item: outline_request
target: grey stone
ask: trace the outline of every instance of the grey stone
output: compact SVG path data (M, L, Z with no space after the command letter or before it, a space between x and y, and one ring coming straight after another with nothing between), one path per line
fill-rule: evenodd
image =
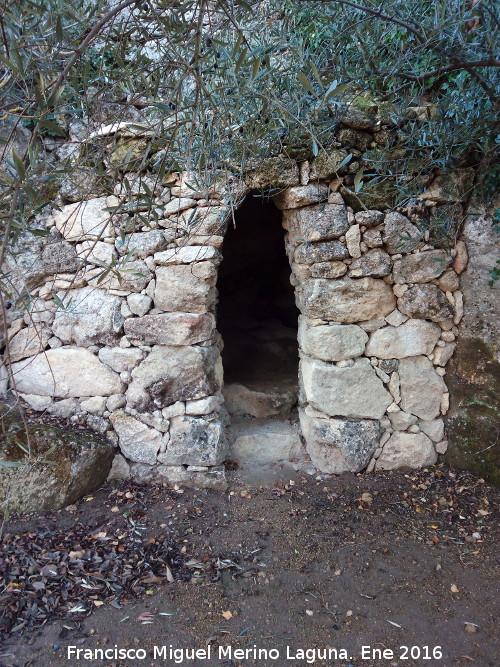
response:
M297 401L297 388L295 384L275 383L266 388L255 389L236 383L231 383L224 386L223 393L227 410L232 416L249 415L259 419L266 419L270 417L281 415L288 415Z
M107 410L113 412L125 406L126 402L125 396L122 394L115 394L110 396L107 400L106 405Z
M136 348L104 347L99 350L98 355L100 360L105 364L118 373L125 371L130 371L141 362L144 356L142 351Z
M427 357L417 356L399 360L399 370L401 390L401 408L405 411L415 415L423 420L434 420L440 412L441 394L446 391L446 386L442 378L436 373L432 364Z
M92 264L107 268L111 265L112 260L115 255L115 249L113 245L100 241L83 241L79 249L79 256L84 260L86 264Z
M55 349L51 349L34 357L20 361L12 365L16 378L17 390L23 393L58 397L63 398L91 396L105 396L122 392L123 386L119 376L99 361L89 350L69 347L62 347Z
M444 434L444 421L441 419L437 419L433 420L422 420L418 421L418 425L421 431L427 435L433 442L439 442L443 440Z
M152 465L156 464L157 456L161 446L163 437L161 433L149 427L140 421L123 412L117 412L108 417L118 435L120 450L125 457L135 462Z
M297 459L301 456L302 445L298 434L292 427L289 422L278 420L267 420L258 422L244 421L234 426L231 430L233 440L230 450L230 458L237 460L240 464L261 465L279 461L288 461L292 458Z
M69 399L65 399L53 402L47 409L48 412L54 416L64 418L68 418L71 416L80 412L80 406L78 400L75 398L71 398Z
M397 371L399 364L397 359L379 359L379 367L385 372L389 374Z
M93 414L102 415L106 408L106 397L91 397L80 402L80 408L85 411Z
M345 234L346 243L348 250L349 254L352 258L356 259L361 257L361 250L360 246L361 238L360 226L358 224L354 224L349 228Z
M286 189L280 192L272 198L274 204L281 210L292 209L323 202L328 199L328 185L320 183L313 183L303 186L298 186Z
M378 444L381 434L381 429L379 421L368 419L326 419L310 416L310 411L308 409L299 411L302 432L306 441L306 448L314 465L323 473L336 474L347 472L359 472L367 466Z
M115 197L100 197L97 198L70 204L63 206L61 210L55 211L49 219L49 222L53 222L58 230L67 241L95 240L109 235L110 228L109 227L111 218L109 211L104 210L111 204L117 205L120 201Z
M312 279L305 282L302 292L299 296L304 314L311 318L319 318L337 322L350 323L370 320L385 316L395 308L396 302L392 289L384 281L371 278L350 279L345 277L335 281L331 281L320 279Z
M370 248L375 248L383 246L382 233L378 230L367 229L363 234L363 240L366 245Z
M127 319L124 326L126 334L131 341L138 341L143 344L154 344L180 346L191 345L210 339L215 327L215 317L210 313L163 313L165 314L149 315L139 318Z
M139 258L143 258L165 249L168 244L165 234L162 230L153 230L148 232L140 232L126 235L123 243L121 239L116 240L115 245L119 254L124 255L134 250L134 257Z
M370 133L349 128L343 128L337 132L336 139L345 146L356 149L362 152L365 152L373 141L372 135Z
M50 332L47 326L42 323L38 323L20 330L9 342L9 353L10 363L15 362L25 358L33 356L41 352L47 347L50 336Z
M282 156L277 156L264 159L254 166L253 164L246 172L244 176L247 187L251 190L260 190L264 189L288 187L299 184L299 169L296 161Z
M114 454L113 446L101 438L90 433L78 433L66 428L62 429L54 426L40 425L30 425L29 429L33 458L29 460L20 447L15 446L14 450L18 455L19 466L12 469L0 467L0 502L4 501L7 509L12 512L34 512L38 513L51 509L60 509L79 500L83 496L89 494L106 480ZM4 448L9 448L9 438L4 437L0 446L0 459L12 459L12 447L7 455ZM24 426L18 431L12 431L12 435L17 439L24 439ZM23 424L19 415L17 424Z
M437 455L431 440L423 433L414 434L397 431L393 434L385 445L376 463L376 470L390 470L402 467L419 468L434 464L437 460Z
M422 238L422 234L418 228L409 221L406 217L399 213L395 212L390 212L385 215L385 226L383 236L384 243L388 252L392 254L408 252L423 245Z
M292 244L296 245L304 240L309 242L320 241L327 241L339 238L349 229L349 223L347 217L347 210L345 205L333 204L318 204L297 209L286 211L283 216L283 225L288 232Z
M410 320L397 327L389 326L380 329L371 334L366 350L366 355L386 359L398 359L420 355L430 355L441 334L440 328L436 325L424 320Z
M310 326L302 315L299 319L299 327L298 338L301 349L308 355L326 361L338 361L358 357L364 353L366 343L369 336L359 327L355 325L330 325Z
M365 210L355 213L355 220L360 226L364 226L368 228L376 227L384 222L384 213L380 211L376 210Z
M394 430L400 431L404 431L413 425L417 423L417 417L416 417L401 410L400 411L391 413L389 415L391 425Z
M130 478L130 467L128 463L124 457L120 454L116 454L113 460L111 468L106 481L117 480L125 480Z
M209 309L215 298L215 285L217 277L216 266L211 262L199 262L192 266L186 265L179 265L159 267L156 272L157 279L154 295L154 306L168 312L183 312L204 313Z
M385 388L367 359L356 359L353 366L344 368L304 356L301 360L300 367L304 393L307 401L315 407L330 416L342 416L356 418L362 418L381 419L387 408L392 402L392 396Z
M152 300L149 296L141 294L132 294L127 297L127 304L129 309L131 313L139 316L140 317L144 316L150 309L152 305Z
M311 163L310 176L310 180L333 178L336 174L338 168L341 163L347 156L347 152L342 149L332 149L318 154Z
M219 420L207 420L196 417L186 416L173 417L171 421L170 439L166 452L158 456L158 462L168 465L184 465L207 466L218 465L225 459L227 452L227 445L222 424Z
M141 411L146 411L150 405L154 409L166 407L178 401L193 400L216 394L220 389L222 382L222 366L219 350L215 346L207 347L178 347L154 346L147 358L132 372L132 381L127 391L127 399L130 406Z
M375 277L382 277L388 275L391 271L392 261L387 252L377 248L368 251L358 259L355 259L350 266L350 277L355 278L368 276Z
M407 316L413 318L417 318L428 319L435 322L441 322L453 317L454 312L453 308L446 298L442 291L437 286L430 284L425 284L421 285L414 285L407 290L398 300L398 309Z
M336 279L346 274L348 269L348 267L341 261L331 261L327 262L314 263L310 267L310 273L311 277L316 278Z
M118 334L122 326L123 320L121 313L121 303L120 298L110 295L106 290L89 286L67 291L62 300L67 309L57 311L53 325L53 333L65 343L75 343L80 346L87 346L98 343L105 344L112 344L118 340Z
M453 269L449 269L443 273L439 279L438 284L441 289L445 292L454 292L459 289L460 285L460 280L457 274Z
M308 264L346 259L349 255L347 248L343 243L337 240L314 243L304 243L295 249L295 260L297 263Z
M75 248L69 243L65 241L53 240L55 241L47 243L42 252L42 258L44 273L47 275L62 273L71 273L76 272L83 267L83 260L78 257ZM51 240L51 236L49 236L49 241Z
M409 283L424 283L432 281L441 275L449 265L450 259L450 254L443 250L429 250L408 255L396 261L395 260L393 272L395 282L400 284Z
M215 247L211 246L186 245L186 246L168 249L154 254L154 259L158 266L163 266L181 264L190 264L203 261L211 261L218 264L222 261L222 255Z

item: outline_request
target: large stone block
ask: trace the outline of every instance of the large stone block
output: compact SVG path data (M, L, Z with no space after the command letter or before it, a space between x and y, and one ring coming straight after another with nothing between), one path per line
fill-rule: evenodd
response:
M185 246L168 249L154 254L154 259L157 265L162 266L180 264L189 264L204 261L212 261L217 264L222 261L222 255L217 249L211 246L196 245L192 246L187 245Z
M168 241L163 230L153 230L148 232L141 232L135 233L125 236L124 243L120 238L114 243L119 254L124 255L134 250L134 257L142 258L162 250L168 245Z
M103 289L89 286L67 291L63 301L67 308L57 311L53 326L53 333L65 343L75 343L80 346L89 346L97 343L106 344L116 343L123 321L120 310L121 304L119 297L113 296Z
M319 279L306 281L299 297L301 310L310 318L320 318L338 322L351 323L370 320L385 316L394 310L396 303L392 288L383 281L372 278L349 279L348 277L333 281Z
M361 277L382 277L388 275L391 271L392 261L388 253L378 248L375 248L367 252L358 259L355 259L350 266L350 276L358 278Z
M62 273L72 273L77 271L83 266L83 260L77 257L76 249L69 243L63 240L51 242L49 236L49 243L43 248L42 255L42 259L44 271L47 275Z
M424 320L410 320L397 327L390 326L381 328L371 334L366 350L366 355L378 357L384 359L396 359L431 354L441 334L441 329L436 325Z
M99 350L98 355L99 359L113 370L119 373L132 370L144 357L144 353L139 349L131 347L130 348L112 347L104 347Z
M158 345L154 347L146 359L132 371L132 380L127 392L129 406L145 412L150 406L154 409L163 408L178 401L193 400L216 394L220 389L222 384L222 364L219 351L215 346L207 347L174 347Z
M167 313L146 315L144 317L127 319L124 326L126 335L132 340L149 345L154 344L180 346L192 345L206 340L210 338L215 327L215 317L210 313L197 314L193 313Z
M102 363L89 350L70 347L54 348L38 355L13 364L12 368L15 375L17 388L22 393L63 398L94 396L106 396L123 392L124 388L119 376Z
M442 377L437 374L431 361L426 356L416 356L400 360L399 368L401 399L401 408L405 411L415 415L423 420L433 420L440 413L441 394L447 390Z
M272 198L274 204L281 210L292 209L301 207L326 201L328 197L329 190L328 185L320 183L312 183L308 185L292 187L283 190Z
M84 239L95 240L105 236L109 236L110 212L105 210L109 205L118 204L119 200L115 197L100 197L98 198L66 205L59 210L54 212L49 220L54 222L57 229L67 241L80 241Z
M295 249L294 260L300 264L309 264L336 261L346 259L349 255L346 245L337 240L314 243L304 243Z
M390 470L404 467L419 468L434 464L437 460L437 455L432 442L424 433L416 433L416 434L397 431L389 438L376 462L376 470Z
M310 178L311 180L332 178L337 175L337 170L342 161L347 157L347 152L342 149L333 149L326 152L322 152L317 156L314 159L311 165Z
M304 355L301 360L300 366L302 383L306 400L316 408L330 416L342 416L356 418L380 419L393 400L391 395L386 389L368 360L364 358L356 360L353 366L347 367L341 367L311 358Z
M39 353L45 349L51 336L50 331L43 323L37 323L20 330L9 342L9 354L10 362L15 362L25 358L33 356Z
M297 161L281 156L267 158L261 161L258 165L252 166L245 174L245 183L250 190L290 187L299 183L299 171Z
M209 421L198 417L180 416L171 420L170 438L166 452L158 456L159 462L168 465L183 465L206 466L218 465L225 459L227 452L227 444L224 434L224 430L220 420L213 420Z
M359 472L367 466L379 442L381 434L381 426L377 420L363 419L332 419L320 418L311 414L311 410L307 409L299 412L301 427L306 443L306 448L314 465L323 473L338 474L345 472Z
M310 326L306 318L302 316L299 319L299 327L298 338L301 349L308 355L326 361L336 361L358 357L363 354L368 337L365 331L356 325L328 325Z
M390 212L385 215L385 226L383 235L383 239L387 250L390 254L394 254L408 252L423 245L423 233L402 214L395 212Z
M157 463L157 456L163 441L166 436L129 415L121 411L111 415L110 420L118 436L120 449L123 455L127 458L135 462L153 465Z
M43 425L29 425L28 430L30 438L31 458L28 457L18 443L22 442L27 447L26 430L20 415L15 413L10 406L8 414L3 416L4 433L0 445L0 460L20 464L13 468L0 467L0 501L9 511L38 513L52 509L57 510L75 502L98 487L106 480L114 455L114 448L111 443L89 432L81 433L65 428Z
M349 223L347 217L347 210L345 206L340 204L328 204L322 203L294 210L286 211L283 216L283 225L289 233L291 244L296 245L305 241L311 242L318 241L326 241L339 238L349 229Z
M448 301L443 293L437 286L430 284L423 284L421 285L414 285L404 292L404 293L398 300L398 307L400 311L409 317L428 319L438 323L454 317L454 309Z
M215 285L217 277L216 266L211 262L199 262L194 265L176 265L159 267L156 272L156 286L154 294L154 306L169 312L183 312L204 313L210 308L215 298Z
M396 283L424 283L429 282L440 276L448 267L452 258L449 253L444 250L431 250L411 254L404 257L394 263L394 278Z

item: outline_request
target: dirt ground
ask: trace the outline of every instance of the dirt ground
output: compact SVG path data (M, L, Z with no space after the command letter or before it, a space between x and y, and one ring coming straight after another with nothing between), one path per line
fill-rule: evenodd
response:
M13 517L6 523L0 557L0 667L67 665L174 665L205 666L270 665L296 667L310 664L360 667L422 665L492 667L498 664L498 560L495 555L499 492L474 476L440 467L425 470L298 480L291 484L285 477L272 488L251 488L240 485L225 493L135 485L106 486L73 507L40 516ZM168 652L170 648L210 650L210 657ZM98 653L83 653L91 649L111 649L108 659L101 660ZM114 648L132 651L126 658L115 657ZM236 649L249 651L243 659Z

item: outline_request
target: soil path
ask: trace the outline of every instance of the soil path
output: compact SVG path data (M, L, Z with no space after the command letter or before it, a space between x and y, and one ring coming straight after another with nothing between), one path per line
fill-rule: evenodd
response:
M284 479L271 489L239 487L225 494L127 484L105 487L70 509L37 517L13 518L5 525L0 564L0 631L5 639L0 650L0 666L98 665L123 666L147 665L301 667L309 664L342 667L403 667L410 665L493 667L498 665L498 564L495 553L499 492L473 476L439 467L421 471L385 473L368 476L346 475L325 480L300 479L291 484ZM177 650L210 647L210 658L185 654L169 653L170 645ZM101 660L85 650L111 650L109 659ZM115 658L114 647L131 651L126 659ZM237 649L249 650L243 659ZM328 659L320 652L331 649Z

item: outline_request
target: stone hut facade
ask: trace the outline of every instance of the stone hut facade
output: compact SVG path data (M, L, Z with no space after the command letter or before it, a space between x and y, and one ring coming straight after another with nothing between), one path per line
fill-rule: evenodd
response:
M224 398L223 342L217 331L217 274L224 255L224 234L246 194L272 190L272 202L281 212L292 283L299 312L298 341L300 359L298 405L302 438L314 466L324 474L432 465L447 448L443 419L449 405L445 366L452 356L464 306L458 278L468 261L465 246L460 240L453 248L433 245L423 223L430 208L457 203L444 195L439 182L430 183L424 196L395 211L388 208L382 196L361 202L352 185L353 167L348 163L339 168L349 151L361 156L360 144L379 139L373 123L369 132L354 121L331 151L309 160L277 156L247 170L243 178L200 186L195 175L173 174L159 180L152 174L125 173L112 194L99 192L83 201L78 199L78 189L62 191L60 204L44 222L49 236L31 242L7 262L13 284L28 285L34 298L27 314L10 313L9 350L16 390L32 409L85 421L117 446L113 474L217 488L225 485L224 462L231 454L225 431L229 420ZM159 206L145 224L141 209L141 183L145 184Z

